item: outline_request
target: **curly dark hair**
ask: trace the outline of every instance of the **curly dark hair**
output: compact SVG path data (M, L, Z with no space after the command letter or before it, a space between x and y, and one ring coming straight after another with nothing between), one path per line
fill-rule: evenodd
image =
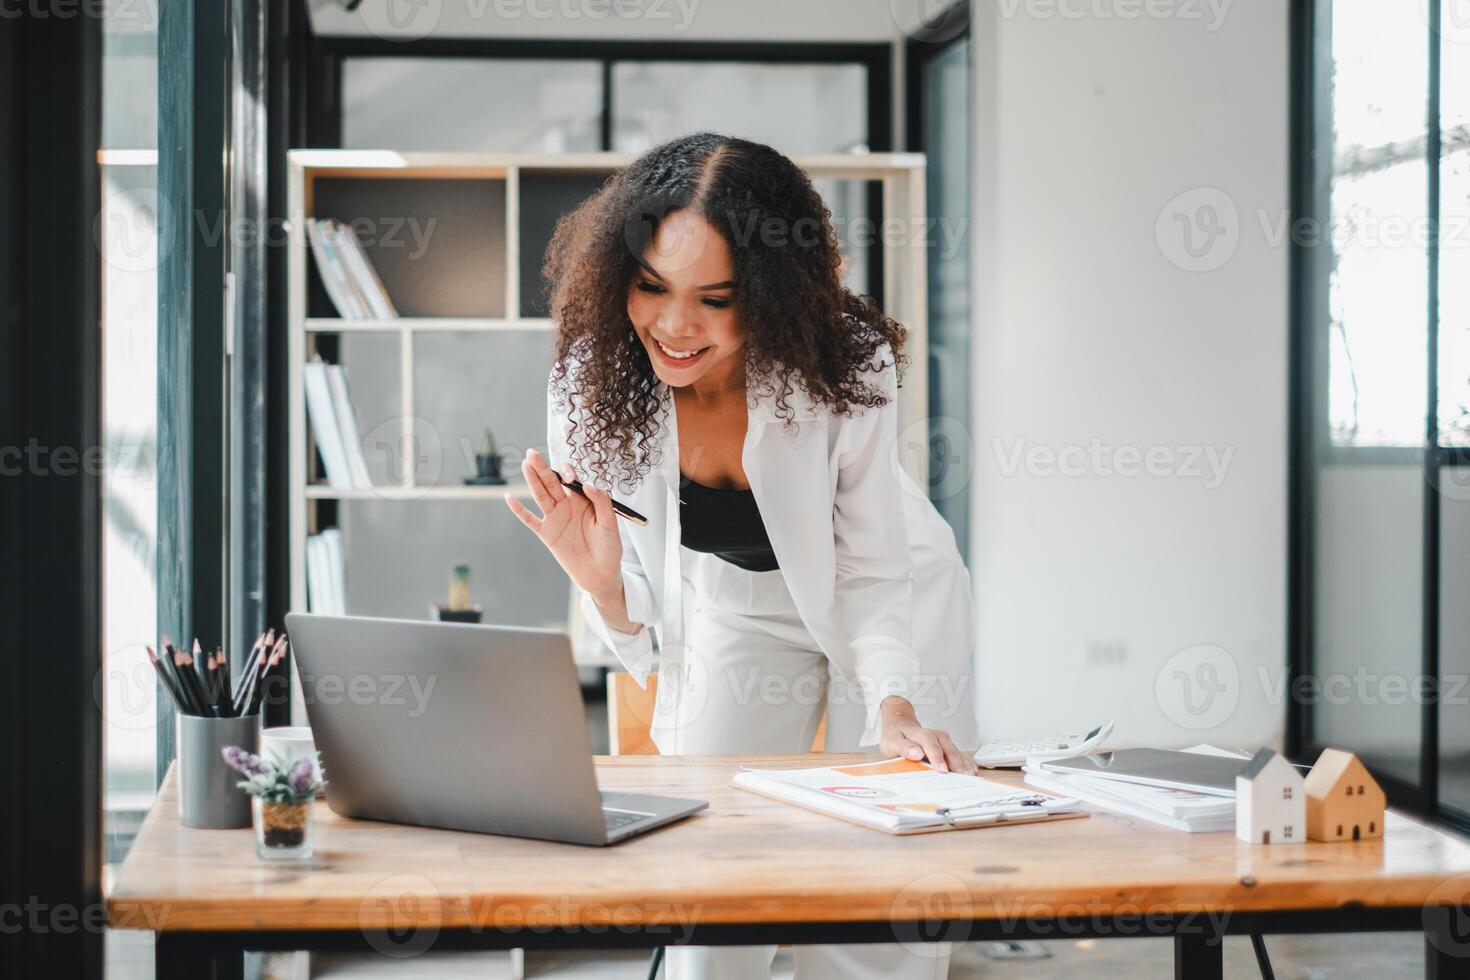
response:
M880 310L871 297L855 295L839 280L840 253L829 210L803 170L770 146L710 133L695 133L656 146L606 182L599 191L558 222L544 264L557 331L551 391L570 416L572 461L604 485L630 489L649 471L661 402L658 378L627 315L627 299L638 264L665 215L686 207L705 218L729 243L735 266L733 305L742 334L748 396L775 398L777 418L794 423L788 397L798 386L814 402L841 416L887 403L887 396L868 376L888 367L902 368L905 328ZM886 345L888 358L876 357Z

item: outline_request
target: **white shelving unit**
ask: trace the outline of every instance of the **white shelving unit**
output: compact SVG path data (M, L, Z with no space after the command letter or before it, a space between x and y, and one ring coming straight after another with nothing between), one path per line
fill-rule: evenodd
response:
M493 501L518 490L515 482L507 486L415 485L413 461L405 454L401 483L369 489L339 490L312 481L314 453L306 417L303 368L315 350L318 335L364 333L398 336L401 420L410 438L415 412L415 335L426 333L504 334L553 331L552 320L522 315L521 176L598 178L629 164L633 157L618 154L534 155L410 153L354 150L295 150L288 155L289 349L290 564L292 609L306 609L306 538L316 527L316 505L321 501L390 500L408 508L443 501ZM504 186L503 262L504 316L411 316L390 320L350 320L308 315L310 249L305 236L305 218L313 216L319 180L487 180ZM814 178L882 182L883 220L899 219L903 235L880 234L886 311L908 327L910 361L900 399L903 463L922 482L925 465L927 398L927 341L924 157L918 154L823 155L796 156L795 160ZM515 520L509 513L491 519Z

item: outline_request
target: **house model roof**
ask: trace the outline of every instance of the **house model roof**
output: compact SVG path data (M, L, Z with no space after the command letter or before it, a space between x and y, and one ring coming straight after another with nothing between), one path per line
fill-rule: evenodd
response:
M1356 761L1366 774L1366 769L1353 753L1344 750L1328 748L1324 750L1313 766L1306 780L1306 789L1309 794L1322 795L1328 794ZM1380 789L1374 781L1374 789Z
M1249 780L1260 774L1266 766L1277 754L1274 750L1267 748L1262 748L1249 761L1240 772L1239 776Z

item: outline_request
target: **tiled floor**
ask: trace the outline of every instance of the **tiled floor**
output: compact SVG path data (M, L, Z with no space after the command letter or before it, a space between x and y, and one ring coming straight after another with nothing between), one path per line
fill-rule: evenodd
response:
M1172 944L1166 939L1111 939L1042 943L1050 957L1038 960L995 960L987 957L980 943L962 947L951 963L950 980L1070 980L1081 977L1164 977L1172 974ZM1415 933L1269 937L1267 944L1278 980L1378 980L1423 976L1422 939ZM512 975L506 954L427 954L405 961L353 956L315 957L312 962L312 980L499 980ZM641 953L530 953L526 957L526 976L576 980L640 980L647 975L648 956ZM145 980L152 975L151 945L137 935L110 935L108 980ZM1249 978L1259 975L1248 939L1232 938L1226 942L1225 972L1228 977ZM278 962L269 961L251 971L264 980L299 980L290 957ZM773 967L776 980L791 978L791 957L782 952Z

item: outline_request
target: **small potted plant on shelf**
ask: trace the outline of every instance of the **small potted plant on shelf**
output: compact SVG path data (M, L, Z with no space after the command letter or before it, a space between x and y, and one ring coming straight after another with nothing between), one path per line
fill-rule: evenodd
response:
M222 753L227 764L246 778L236 785L252 797L252 811L258 857L264 860L303 860L312 856L312 801L326 783L320 778L319 756L306 757L284 764L255 755L237 746L224 748Z
M433 606L431 610L435 618L444 622L467 623L480 623L482 611L480 606L470 602L469 588L471 577L471 570L468 564L461 563L453 566L450 578L448 603Z
M467 485L502 485L506 482L501 472L502 459L492 430L487 428L479 451L475 453L476 475L464 478Z

